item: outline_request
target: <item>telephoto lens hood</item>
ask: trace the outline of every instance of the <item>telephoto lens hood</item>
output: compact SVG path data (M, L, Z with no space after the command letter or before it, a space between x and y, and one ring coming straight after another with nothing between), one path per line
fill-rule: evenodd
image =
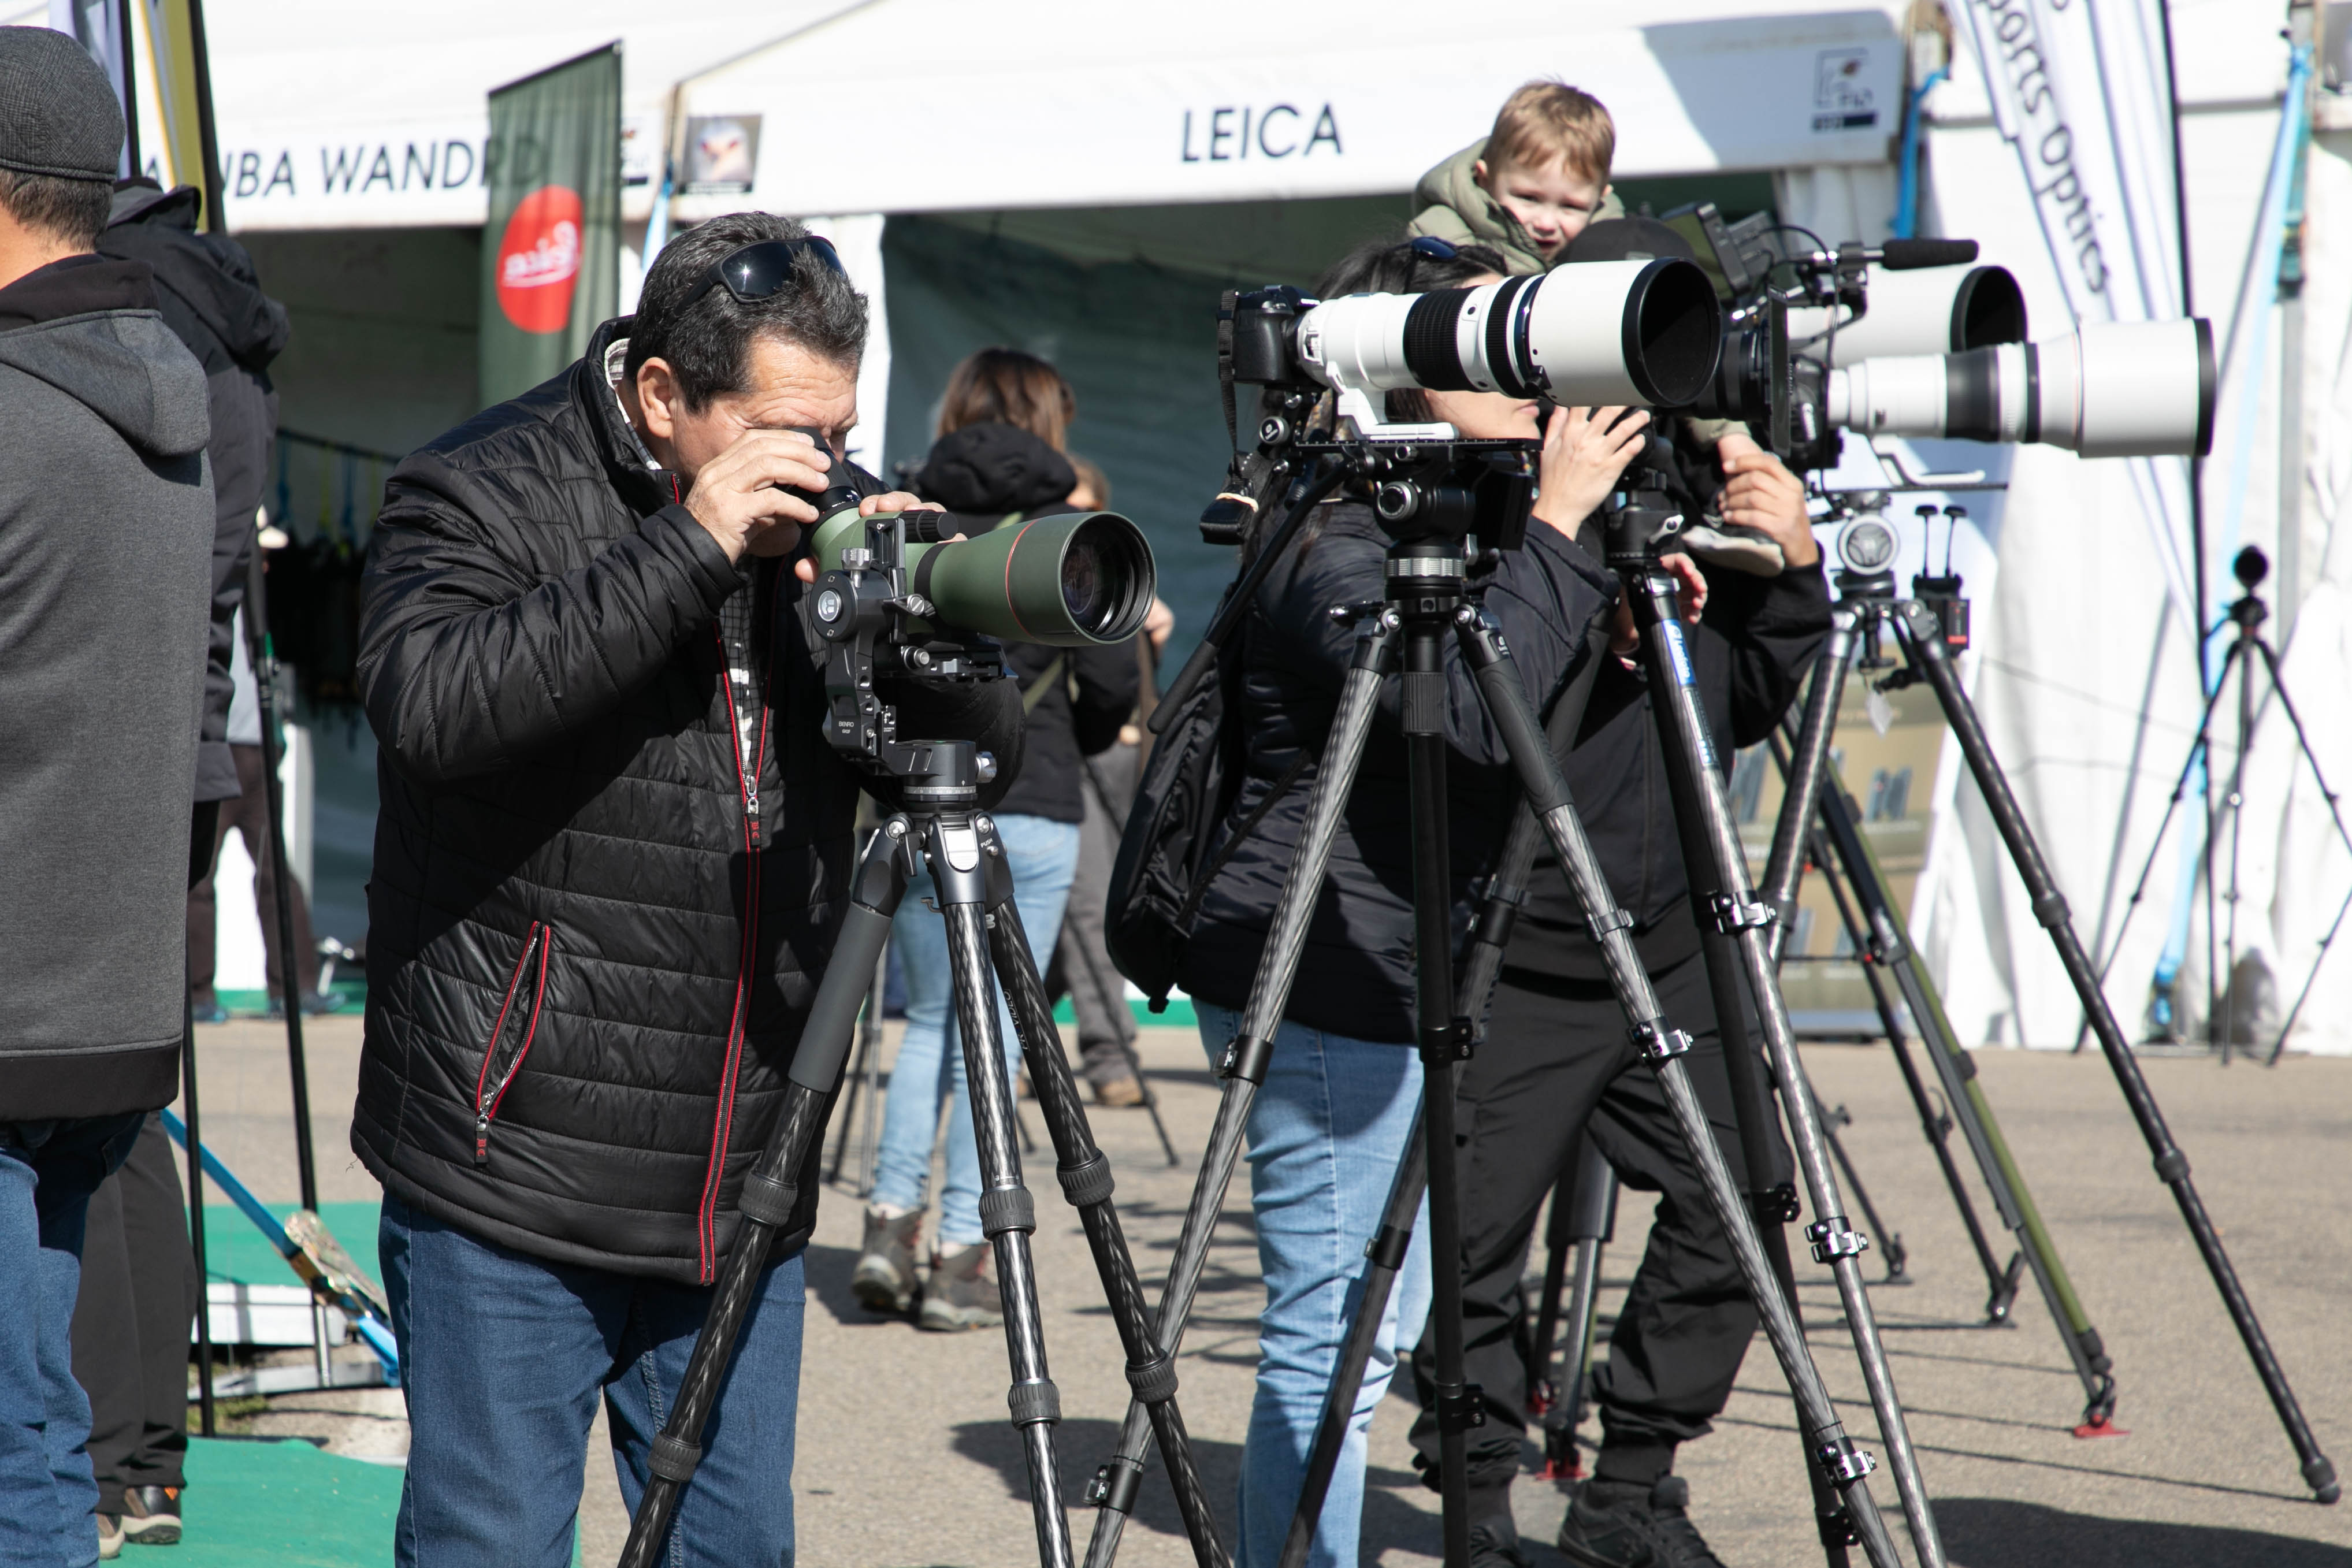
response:
M1874 358L1957 353L2028 339L2027 307L2021 287L2007 268L1996 265L1884 271L1870 278L1865 313L1830 334L1832 310L1818 306L1795 306L1788 311L1788 332L1794 351L1818 362L1839 367Z
M1357 295L1322 301L1305 312L1297 325L1297 354L1315 379L1327 385L1367 392L1403 389L1492 392L1580 405L1678 405L1691 402L1711 382L1721 344L1721 311L1710 281L1696 264L1675 257L1577 265L1484 286L1411 295Z
M1869 359L1828 372L1823 393L1831 423L1864 433L2057 446L2088 458L2209 455L2217 395L2217 373L2210 324L2201 317L2162 321L2085 324L2074 333L2033 343L2007 343L1955 353Z

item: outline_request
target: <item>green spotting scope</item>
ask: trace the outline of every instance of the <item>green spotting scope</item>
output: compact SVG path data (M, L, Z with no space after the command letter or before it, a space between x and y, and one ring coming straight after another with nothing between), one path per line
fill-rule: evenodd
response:
M1157 586L1154 560L1141 530L1126 517L1111 512L1070 513L1034 519L1015 515L985 533L966 540L942 537L957 525L947 514L919 511L860 518L855 492L844 487L824 491L812 544L819 573L865 573L899 568L900 602L909 613L902 630L920 637L940 631L978 633L1001 640L1070 647L1122 642L1139 633ZM893 523L903 527L903 551L888 550ZM817 613L824 619L822 592Z

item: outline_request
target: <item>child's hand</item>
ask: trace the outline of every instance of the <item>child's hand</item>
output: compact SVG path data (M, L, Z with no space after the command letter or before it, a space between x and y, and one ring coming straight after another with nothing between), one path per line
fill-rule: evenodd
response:
M1555 410L1545 432L1538 475L1539 495L1532 515L1569 538L1576 538L1582 521L1608 497L1626 466L1640 453L1650 418L1647 411L1633 411L1629 417L1621 406L1597 408L1562 407Z

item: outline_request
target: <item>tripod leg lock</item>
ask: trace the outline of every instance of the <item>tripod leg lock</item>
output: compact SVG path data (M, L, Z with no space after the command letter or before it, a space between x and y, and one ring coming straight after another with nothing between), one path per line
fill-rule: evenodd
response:
M1617 931L1630 929L1634 923L1629 913L1619 908L1612 908L1588 916L1587 924L1596 946L1605 946L1608 936Z
M1150 1360L1140 1363L1130 1362L1126 1365L1126 1374L1135 1399L1146 1405L1158 1405L1174 1397L1178 1390L1179 1383L1172 1358L1161 1349Z
M746 1176L738 1202L738 1211L745 1220L781 1228L787 1225L798 1202L797 1185L755 1171Z
M1017 1426L1057 1423L1062 1416L1057 1387L1049 1379L1013 1384L1007 1398L1013 1423Z
M2155 1172L2165 1184L2176 1184L2186 1180L2190 1171L2189 1162L2184 1152L2174 1147L2153 1162Z
M1468 1384L1451 1393L1440 1388L1435 1402L1438 1425L1441 1432L1450 1434L1465 1432L1486 1425L1486 1417L1483 1399L1483 1386L1476 1384Z
M1857 1447L1851 1438L1840 1432L1836 1436L1822 1441L1815 1449L1815 1457L1832 1486L1860 1482L1875 1469L1876 1462L1870 1454Z
M1692 1037L1685 1032L1666 1027L1661 1018L1635 1022L1629 1029L1629 1035L1636 1048L1645 1060L1656 1064L1685 1054L1692 1047Z
M1010 1232L1034 1232L1036 1227L1034 1201L1025 1187L1015 1187L984 1191L978 1203L984 1235L990 1238Z
M1870 1241L1867 1236L1846 1227L1841 1216L1833 1216L1807 1226L1804 1234L1812 1242L1811 1254L1816 1261L1826 1264L1836 1258L1858 1257L1869 1248Z
M1798 1219L1802 1212L1801 1203L1792 1186L1785 1183L1750 1195L1750 1204L1759 1226L1776 1224L1786 1225Z
M2053 889L2032 901L2032 909L2039 923L2047 930L2055 930L2068 921L2071 917L2067 901L2062 894Z
M1743 930L1766 928L1774 923L1776 917L1771 906L1759 900L1741 898L1734 894L1715 894L1708 898L1709 910L1717 931L1727 935L1733 935Z
M1084 1500L1087 1504L1125 1515L1132 1515L1139 1496L1142 1472L1139 1465L1122 1458L1116 1458L1098 1467L1086 1488Z
M683 1486L690 1480L698 1465L703 1451L699 1445L663 1433L656 1436L649 1447L648 1469L656 1477Z
M1217 1066L1218 1075L1229 1079L1238 1079L1255 1084L1262 1084L1270 1063L1273 1043L1271 1039L1241 1035L1231 1041Z
M1108 1157L1098 1148L1087 1161L1074 1166L1058 1166L1056 1173L1066 1200L1074 1207L1082 1209L1108 1201L1115 1192L1115 1182Z
M1411 1226L1385 1225L1365 1247L1364 1254L1374 1267L1384 1268L1392 1273L1401 1268L1412 1241L1412 1230Z

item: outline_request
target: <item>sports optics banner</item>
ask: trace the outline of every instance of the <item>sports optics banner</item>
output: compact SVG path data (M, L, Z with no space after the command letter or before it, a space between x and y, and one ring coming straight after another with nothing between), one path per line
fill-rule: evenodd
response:
M2176 320L2182 314L2182 247L2175 200L2171 96L2165 62L2159 0L1953 0L1980 66L1997 129L2017 155L2053 267L2077 322ZM2193 622L2189 465L2186 458L2128 458L2140 505L2175 605Z
M617 311L622 58L616 43L489 93L489 136L485 157L489 207L484 234L478 391L484 407L514 396L557 374L583 353L595 327Z

